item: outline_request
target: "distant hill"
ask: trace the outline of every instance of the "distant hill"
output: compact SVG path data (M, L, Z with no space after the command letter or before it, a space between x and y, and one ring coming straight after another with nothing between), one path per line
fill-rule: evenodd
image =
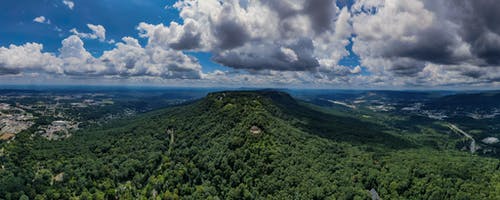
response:
M474 109L483 108L500 107L500 92L484 92L480 93L474 93L458 94L445 96L440 98L436 99L429 103L428 107L445 108L455 108Z
M151 112L132 119L114 122L104 126L87 129L66 140L54 142L37 138L31 139L29 131L22 134L12 143L4 145L4 153L0 157L3 167L0 171L0 197L7 199L17 199L24 197L43 199L254 199L371 199L370 190L375 191L384 199L494 199L500 197L500 162L496 159L483 158L456 151L440 151L420 146L400 136L386 133L383 127L353 118L330 115L296 100L286 93L270 90L256 91L211 92L203 99L184 105Z

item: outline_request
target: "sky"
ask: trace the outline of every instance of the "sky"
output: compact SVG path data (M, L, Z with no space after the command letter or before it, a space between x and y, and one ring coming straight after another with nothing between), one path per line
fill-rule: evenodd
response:
M494 0L320 0L88 0L18 0L0 2L0 84L103 85L146 85L182 87L272 87L357 89L498 89L500 85L500 11L500 4Z

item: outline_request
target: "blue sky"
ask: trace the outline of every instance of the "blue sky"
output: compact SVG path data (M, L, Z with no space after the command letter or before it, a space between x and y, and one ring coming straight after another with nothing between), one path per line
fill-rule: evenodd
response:
M35 42L43 44L45 51L53 52L57 52L61 45L61 40L72 34L70 30L74 28L83 32L87 31L87 24L99 24L106 27L106 38L118 41L123 37L128 36L136 37L138 33L136 29L137 25L141 22L147 22L153 24L158 24L162 23L168 25L171 21L175 21L179 23L183 21L179 16L179 10L171 7L177 1L173 0L124 0L74 1L75 7L71 10L60 0L43 0L37 1L31 0L5 1L0 9L0 24L4 24L4 28L0 29L0 46L7 46L11 44L21 45L28 42ZM211 61L212 54L208 52L193 52L189 54L199 59L200 63L203 67L203 72L211 72L215 70L226 70L231 69ZM115 45L92 40L87 40L85 44L86 49L95 56L100 56L104 51L112 49ZM352 52L352 44L347 48L351 54L339 62L347 66L359 66L359 58L356 54ZM49 20L51 24L42 24L33 22L33 18L43 16ZM341 7L352 5L352 1L340 1L336 4ZM145 45L145 40L141 38L141 43Z
M61 40L71 35L70 30L74 28L83 31L87 31L87 24L99 24L106 27L106 34L109 39L119 40L123 37L128 36L132 36L136 37L138 33L136 29L137 25L141 22L146 22L154 24L164 23L168 24L171 21L180 21L179 14L177 9L166 9L166 5L172 5L175 1L155 0L124 0L74 1L75 6L72 10L63 4L62 0L18 0L14 1L3 1L0 10L0 23L4 25L0 32L0 45L5 46L12 44L23 44L27 42L38 42L43 44L45 50L53 52L57 51L61 46ZM86 44L87 49L93 54L97 56L101 54L103 50L113 49L113 45L100 43L96 41L88 40ZM33 19L39 16L45 16L52 24L44 24L34 23ZM55 29L60 27L61 31Z
M409 0L405 2L390 0L357 1L353 0L288 0L276 1L254 0L103 0L96 1L70 0L17 0L1 2L0 11L0 82L36 82L41 80L57 84L59 80L99 83L115 82L190 85L277 86L292 85L298 87L343 88L385 88L500 87L500 81L500 29L495 10L500 6L489 2L473 2L473 7L462 7L460 1L454 9L446 7L449 0L439 3L426 0ZM469 21L477 21L473 27Z

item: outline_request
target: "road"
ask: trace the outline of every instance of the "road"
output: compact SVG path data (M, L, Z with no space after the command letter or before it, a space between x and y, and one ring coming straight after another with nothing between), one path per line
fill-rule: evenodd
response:
M475 139L469 134L459 128L455 125L450 123L448 123L448 127L453 131L454 131L463 135L467 138L471 140L470 149L471 153L475 153L476 149L477 151L476 143Z

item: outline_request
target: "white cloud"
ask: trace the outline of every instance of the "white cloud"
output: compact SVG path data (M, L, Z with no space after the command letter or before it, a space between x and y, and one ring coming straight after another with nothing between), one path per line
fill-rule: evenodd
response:
M91 31L92 29L93 35L94 35L101 41L105 41L106 37L106 32L105 28L101 25L86 24Z
M73 9L75 5L73 1L69 0L63 0L62 3L67 6L70 10L74 10Z
M136 39L128 37L123 38L123 42L119 42L113 50L104 52L102 56L97 58L93 56L85 49L83 41L76 35L72 35L62 41L62 46L59 50L59 57L52 54L42 52L43 48L42 44L28 43L22 46L18 46L12 45L7 48L0 46L0 75L13 74L30 73L32 72L75 77L118 77L122 78L139 77L156 77L166 79L200 79L202 75L201 67L196 59L179 51L154 47L147 47L143 48Z
M280 49L282 54L285 56L285 60L291 63L298 61L299 59L297 55L293 49L283 47Z
M35 18L34 17L33 22L45 24L49 24L51 23L50 20L46 19L44 16L40 16Z
M322 82L314 79L321 78L330 81L337 80L336 76L347 76L357 74L360 68L338 66L338 61L349 53L344 48L348 43L352 30L349 10L336 8L335 0L288 0L279 2L230 0L223 2L216 0L186 0L175 3L174 8L179 9L183 23L172 22L168 25L141 23L137 26L141 36L149 41L143 48L134 38L124 38L122 42L116 43L116 48L105 52L97 59L86 51L80 38L106 40L106 29L100 25L87 24L91 33L80 32L75 29L70 30L74 35L64 40L58 57L65 75L80 76L85 74L91 76L107 76L134 77L138 76L191 79L202 78L206 81L213 81L209 77L217 77L222 80L222 76L239 82L252 81L261 84L271 83L276 84ZM238 73L218 71L206 74L201 73L201 67L196 59L181 52L185 50L211 52L215 61L235 69L241 69L250 72L237 75Z
M70 32L80 37L80 38L95 39L99 39L99 41L104 42L105 42L106 38L106 28L105 30L104 26L100 25L87 24L87 27L93 32L91 33L82 33L78 31L78 30L74 28L70 30Z
M21 46L11 45L8 47L0 47L0 75L11 74L19 74L23 72L34 71L38 71L40 70L52 73L61 73L60 64L60 60L56 58L53 54L47 53L42 53L43 45L35 43L27 43Z
M77 36L76 35L72 35L62 41L62 47L60 50L60 57L63 58L77 58L83 60L85 60L91 57L91 54L87 52L85 48L84 49L84 44L82 40Z
M267 1L260 0L248 1L231 0L222 2L217 0L183 0L176 3L174 7L180 10L180 15L185 23L181 24L173 22L166 26L141 23L138 28L141 32L141 37L148 38L149 44L183 50L207 51L214 54L214 60L223 65L238 69L244 69L250 71L260 70L299 71L314 71L320 67L321 60L329 60L331 65L336 65L341 58L347 54L344 47L348 44L352 30L349 23L350 15L347 9L338 9L334 0L301 0Z
M352 19L354 31L357 36L354 40L354 51L360 56L362 65L367 67L373 74L388 83L391 81L412 86L417 85L460 85L491 84L499 82L500 54L500 25L495 21L500 15L495 12L500 6L491 1L445 0L441 1L423 0L409 0L405 1L391 0L359 0L352 7L354 14Z
M149 47L143 48L136 39L129 37L125 37L122 42L117 43L116 48L106 52L99 58L111 73L123 76L147 76L167 78L192 79L199 79L201 76L201 67L196 59L186 55L179 51L154 47Z
M150 24L144 21L138 25L139 36L147 40L147 45L141 46L135 38L126 37L121 41L107 40L105 28L101 25L88 24L89 32L70 31L75 35L63 40L59 56L42 52L41 44L31 43L20 46L0 47L0 73L13 74L38 70L48 73L56 73L75 76L140 77L171 79L200 79L204 83L249 82L260 85L269 84L280 84L353 85L375 87L389 86L398 87L412 86L471 85L500 84L500 25L494 20L500 17L497 11L500 5L489 1L445 0L440 1L426 0L357 0L350 9L337 7L336 0L288 0L276 1L254 0L178 0L170 9L178 9L183 22L171 22L167 24ZM211 60L232 69L202 74L200 65L196 59L182 52L184 52L207 52L214 56ZM101 57L94 57L85 49L82 39L94 39L116 45L114 49L104 52ZM351 53L345 48L354 34L352 41L354 53L360 57L361 65L353 67L339 65L339 61ZM9 56L14 53L27 56L33 54L32 58L25 61L20 59L9 60ZM43 15L33 20L38 23L51 23ZM72 1L64 0L63 3L72 9L74 5ZM35 61L42 58L50 60L52 64Z

